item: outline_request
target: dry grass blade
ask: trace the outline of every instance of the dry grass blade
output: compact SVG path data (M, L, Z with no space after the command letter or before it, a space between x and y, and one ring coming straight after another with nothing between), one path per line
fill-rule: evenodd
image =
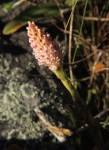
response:
M71 136L73 134L71 130L65 128L61 128L54 126L46 126L49 131L52 132L56 133L57 135L62 136L66 135L67 136Z
M49 122L45 116L45 114L37 107L36 106L34 110L35 112L39 118L44 124L48 130L52 133L59 142L63 142L66 141L66 137L64 136L71 136L72 135L72 131L71 131L68 129L63 128L59 128L55 126L54 126Z
M83 17L82 16L83 20L90 21L95 21L108 22L109 20L109 18L104 18L92 17Z
M72 1L72 9L70 22L69 35L69 45L68 56L68 60L69 64L71 64L72 60L72 39L73 25L74 11L74 1ZM71 82L74 82L73 74L72 70L72 66L70 65L69 66L69 70Z

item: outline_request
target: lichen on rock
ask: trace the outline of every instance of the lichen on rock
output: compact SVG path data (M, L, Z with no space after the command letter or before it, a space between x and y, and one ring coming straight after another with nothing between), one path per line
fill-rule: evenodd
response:
M1 89L0 96L0 120L1 124L0 129L0 136L9 139L14 137L19 139L38 139L42 137L46 133L46 129L42 122L38 119L36 115L33 111L34 107L37 105L48 114L47 116L49 120L58 125L63 126L62 120L65 124L65 111L62 104L62 97L58 97L60 96L55 94L57 93L56 88L52 89L48 89L50 88L44 83L47 82L43 77L38 76L37 80L38 84L36 84L34 79L32 79L32 80L28 78L28 72L33 68L31 67L35 66L33 62L32 61L32 57L27 54L28 56L28 60L23 63L23 59L14 56L14 57L10 54L5 54L4 56L0 54L0 62L2 62L0 66L0 91ZM36 116L34 117L37 118L37 122L36 120L35 122L32 116ZM22 63L22 66L18 64ZM59 115L61 116L59 121ZM36 85L40 85L39 87Z

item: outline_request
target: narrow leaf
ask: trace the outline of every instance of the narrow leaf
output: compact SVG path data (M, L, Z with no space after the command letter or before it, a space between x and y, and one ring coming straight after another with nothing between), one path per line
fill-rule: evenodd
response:
M27 24L26 20L25 22L23 21L18 20L14 20L10 22L5 26L5 28L3 30L3 34L6 35L13 34L11 33L15 32L23 26Z
M15 19L11 21L5 26L3 30L3 34L7 35L10 34L14 33L15 32L22 27L27 24L27 21L43 21L43 22L50 17L54 17L59 16L59 11L56 5L54 4L48 3L50 4L44 4L37 6L31 6L19 14Z

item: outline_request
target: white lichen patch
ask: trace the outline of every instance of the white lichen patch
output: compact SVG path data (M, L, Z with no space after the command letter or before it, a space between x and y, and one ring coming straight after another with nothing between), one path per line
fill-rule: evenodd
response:
M34 102L35 106L37 103L39 90L35 86L32 82L26 82L25 84L25 79L23 78L27 75L25 73L24 75L23 69L17 66L12 68L12 61L10 57L9 56L7 60L7 57L0 56L0 62L2 62L0 65L0 81L1 85L0 102L0 122L4 124L4 126L0 127L0 129L2 128L0 135L9 139L13 137L24 139L29 138L38 138L39 127L39 123L40 125L41 123L38 119L38 125L37 127L37 122L33 124L35 124L33 127L32 115L31 117L31 112L33 109L31 104L34 101L36 101L36 103ZM8 129L8 130L5 129L5 125ZM31 102L29 103L28 104L28 99Z
M28 78L27 74L32 69L30 68L34 66L34 62L32 66L32 62L28 60L26 66L24 63L24 66L20 67L19 62L20 64L19 59L15 60L16 66L14 63L14 58L12 58L12 56L8 54L4 57L0 55L0 91L1 89L0 96L0 121L2 125L0 127L0 136L5 138L10 139L14 137L20 139L37 139L41 138L45 134L46 128L42 122L37 117L37 116L34 111L33 112L35 106L39 105L39 108L44 109L45 113L49 115L46 116L48 120L50 120L55 126L55 123L62 126L61 119L63 118L58 116L58 113L64 115L65 113L62 103L62 98L58 97L54 91L48 92L44 89L49 88L43 83L46 81L42 80L42 78L37 80L39 85L42 85L42 87L40 88L36 86L34 81ZM34 122L32 115L34 115L37 118ZM43 86L44 84L45 86L44 88ZM27 69L26 71L24 70ZM34 112L33 114L31 113Z
M20 90L23 97L24 96L26 98L30 97L31 98L35 98L33 97L37 96L38 92L37 90L38 90L36 87L30 84L26 83L27 84L24 84L20 86ZM34 92L33 93L33 91L34 91Z

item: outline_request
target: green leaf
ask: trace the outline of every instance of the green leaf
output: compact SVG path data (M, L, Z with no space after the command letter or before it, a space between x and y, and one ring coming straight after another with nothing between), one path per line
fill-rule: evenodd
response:
M92 95L91 90L88 90L86 102L87 106L90 102L91 98Z
M72 4L72 0L66 0L65 3L67 6L71 6Z
M93 89L91 90L92 94L96 95L97 93L96 89Z
M14 8L18 6L26 0L19 0L16 2L7 2L2 5L4 11L7 12L8 12Z
M14 20L10 22L9 22L5 27L3 30L3 34L6 35L13 34L11 33L15 32L23 26L27 24L27 20L26 22L18 20Z
M77 2L80 0L72 0L74 1L70 0L65 0L65 4L68 6L72 6L72 3L74 3L74 5L78 3Z
M6 3L5 3L2 5L3 9L5 12L9 12L12 8L13 4L13 2L8 2Z
M44 23L44 20L48 19L50 17L54 17L59 16L59 10L55 4L47 3L49 4L44 4L37 6L31 6L19 14L15 19L11 21L5 26L3 30L3 34L7 35L9 34L13 34L11 33L15 32L22 27L27 24L27 21L37 21L37 22L42 20Z
M33 19L37 19L39 17L45 17L50 16L48 17L52 16L50 17L55 17L59 15L59 11L58 7L54 4L49 3L47 4L42 4L38 6L33 6L35 7L31 6L21 13L18 18L20 18L20 20L22 16L22 19L26 20L30 19L28 18Z

